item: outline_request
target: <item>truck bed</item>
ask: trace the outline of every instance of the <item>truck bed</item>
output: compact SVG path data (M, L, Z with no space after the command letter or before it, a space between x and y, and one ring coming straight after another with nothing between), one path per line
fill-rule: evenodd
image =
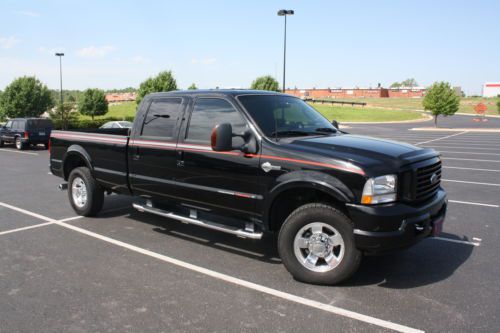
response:
M87 157L84 165L88 167L92 171L94 176L101 186L116 192L129 193L128 178L128 167L127 156L129 133L129 129L88 129L84 130L60 131L53 131L51 134L51 149L50 168L52 173L62 177L66 180L69 175L65 168L70 163L77 163L72 161L72 157L77 155L78 152ZM78 163L82 164L81 159Z

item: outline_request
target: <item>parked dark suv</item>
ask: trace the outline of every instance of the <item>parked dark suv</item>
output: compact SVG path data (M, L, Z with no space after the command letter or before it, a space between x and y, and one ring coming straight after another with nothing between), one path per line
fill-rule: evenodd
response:
M50 135L53 127L51 120L39 118L17 118L8 121L5 126L0 128L0 148L6 143L14 143L17 149L21 150L33 145L42 144L48 149Z

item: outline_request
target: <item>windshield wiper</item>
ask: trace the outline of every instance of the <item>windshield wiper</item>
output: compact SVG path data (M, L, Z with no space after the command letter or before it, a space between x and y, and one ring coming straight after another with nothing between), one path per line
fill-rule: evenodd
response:
M325 127L326 128L316 128L315 131L318 132L331 133L335 133L339 132L337 130L333 128L329 128Z
M271 133L271 136L277 136L281 135L288 136L307 136L312 134L316 134L314 132L310 132L295 130L282 130L280 131L275 131Z

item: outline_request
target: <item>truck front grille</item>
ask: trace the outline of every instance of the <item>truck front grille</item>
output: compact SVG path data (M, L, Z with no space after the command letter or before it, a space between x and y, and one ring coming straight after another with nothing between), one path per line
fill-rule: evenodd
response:
M428 165L417 168L415 174L415 191L414 200L419 202L427 199L431 197L436 193L440 186L441 174L441 161L439 160L438 162Z

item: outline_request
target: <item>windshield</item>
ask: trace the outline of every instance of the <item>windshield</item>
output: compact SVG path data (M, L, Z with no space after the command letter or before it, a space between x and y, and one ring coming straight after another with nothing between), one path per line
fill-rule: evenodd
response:
M269 137L301 136L314 135L326 135L337 132L334 126L324 117L320 113L303 101L295 97L278 95L242 95L237 98L243 105L265 135Z

